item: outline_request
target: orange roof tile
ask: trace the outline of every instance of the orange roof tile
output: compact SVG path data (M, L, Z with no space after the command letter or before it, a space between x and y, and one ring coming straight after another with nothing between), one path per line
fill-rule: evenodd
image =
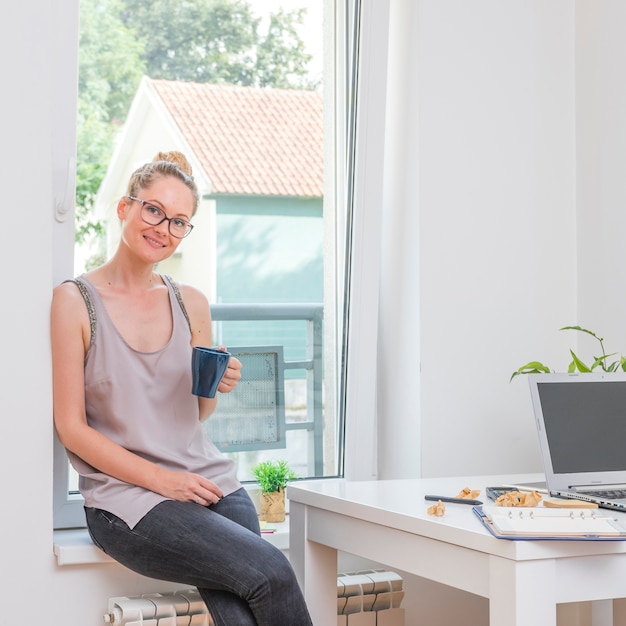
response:
M206 84L151 79L149 81L161 99L211 181L213 194L268 195L306 197L322 197L323 190L323 101L321 92Z

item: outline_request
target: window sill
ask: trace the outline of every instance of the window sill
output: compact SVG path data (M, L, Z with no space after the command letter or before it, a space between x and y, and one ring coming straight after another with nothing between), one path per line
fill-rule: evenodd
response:
M110 563L116 562L95 546L90 537L86 528L82 529L58 530L53 532L53 550L59 566ZM289 518L288 515L284 523L273 524L278 528L272 533L263 533L262 537L281 550L286 551L289 547Z

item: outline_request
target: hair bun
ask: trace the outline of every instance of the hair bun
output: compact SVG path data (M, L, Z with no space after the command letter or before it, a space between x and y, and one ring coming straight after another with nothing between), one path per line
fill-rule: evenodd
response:
M169 151L167 152L158 152L154 157L153 161L166 161L171 162L176 164L180 170L189 176L192 176L192 170L191 166L185 156L181 152L177 151Z

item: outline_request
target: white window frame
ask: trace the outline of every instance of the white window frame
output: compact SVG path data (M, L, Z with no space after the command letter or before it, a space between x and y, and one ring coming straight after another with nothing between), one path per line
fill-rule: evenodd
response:
M352 188L347 194L352 206L351 214L352 220L350 249L347 253L350 262L347 315L347 327L344 410L345 434L344 451L345 477L352 480L372 480L378 478L377 396L378 376L377 365L380 273L382 249L381 243L385 146L385 121L387 97L387 73L389 18L389 0L354 0L353 8L356 12L355 53L357 60L356 79L353 84L355 95L354 111L356 116L351 131L354 144L351 149L353 160L352 173L347 177Z
M64 32L77 34L74 38L70 36L56 38L57 44L55 66L64 69L56 74L52 105L53 189L55 206L53 221L52 264L53 287L73 275L74 247L76 136L78 53L79 13L79 0L68 0L57 7L55 19L64 24ZM84 527L83 498L71 496L68 492L69 465L65 451L55 434L53 457L53 517L54 527Z
M335 288L346 290L345 342L337 336L337 372L341 371L340 346L345 343L344 406L343 444L344 450L343 470L346 477L352 479L371 479L377 477L376 356L378 329L378 301L381 249L380 237L382 214L389 7L390 0L325 0L326 15L334 15L334 20L327 20L325 42L332 37L338 51L344 49L347 26L353 14L358 16L360 25L355 31L355 56L359 59L357 81L352 84L356 116L352 122L344 118L344 106L338 102L339 94L343 97L345 80L350 73L348 60L337 55L325 61L325 76L334 78L326 83L327 104L332 106L324 124L332 124L337 137L345 137L345 127L352 123L353 162L346 165L342 155L347 153L340 140L325 154L336 167L336 176L327 177L325 197L332 198L338 208L352 203L351 236L342 256L343 245L338 245L337 268L343 268L344 259L350 257L350 272L346 283L337 271ZM68 187L68 180L73 181L72 161L75 157L76 77L78 64L78 36L75 44L63 51L64 76L70 85L60 85L57 94L74 94L73 103L63 102L56 127L59 150L54 156L55 170L59 172L59 185ZM68 493L69 466L64 448L55 436L53 504L55 529L85 527L82 496ZM65 211L65 218L56 224L53 251L55 285L73 274L73 211ZM64 5L78 35L78 0ZM349 171L353 171L346 189L336 185L336 181L344 181ZM335 233L342 231L334 224Z

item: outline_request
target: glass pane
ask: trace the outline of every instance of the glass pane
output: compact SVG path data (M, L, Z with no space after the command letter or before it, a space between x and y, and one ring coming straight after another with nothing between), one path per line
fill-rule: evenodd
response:
M184 4L190 10L201 7L207 12L193 29L182 19L178 0L154 4L151 0L81 0L75 274L101 264L117 246L119 235L114 209L132 170L161 150L181 149L191 161L202 195L193 233L182 243L177 254L156 269L203 290L212 304L214 344L236 349L268 349L280 375L271 380L251 379L245 371L240 387L245 415L255 414L256 424L245 424L233 397L223 402L222 420L240 420L249 443L226 446L225 453L236 459L241 480L252 480L250 467L259 460L285 457L301 477L337 475L341 468L338 348L343 312L342 268L336 266L345 218L336 214L335 200L342 191L336 189L331 198L323 197L323 180L338 180L333 163L324 162L324 145L337 146L334 127L324 126L324 119L338 119L337 115L325 116L323 86L330 91L335 79L323 76L322 0L258 0L223 2L219 28L211 12L216 5L196 0ZM152 47L157 40L142 35L154 29L160 33L160 47ZM197 93L227 93L230 99L199 97ZM228 427L218 438L235 441L231 422ZM206 145L220 141L223 154L206 150ZM240 106L246 117L226 118ZM76 490L76 476L70 471L69 490ZM248 373L253 374L256 366L248 362ZM260 428L264 415L271 423Z

